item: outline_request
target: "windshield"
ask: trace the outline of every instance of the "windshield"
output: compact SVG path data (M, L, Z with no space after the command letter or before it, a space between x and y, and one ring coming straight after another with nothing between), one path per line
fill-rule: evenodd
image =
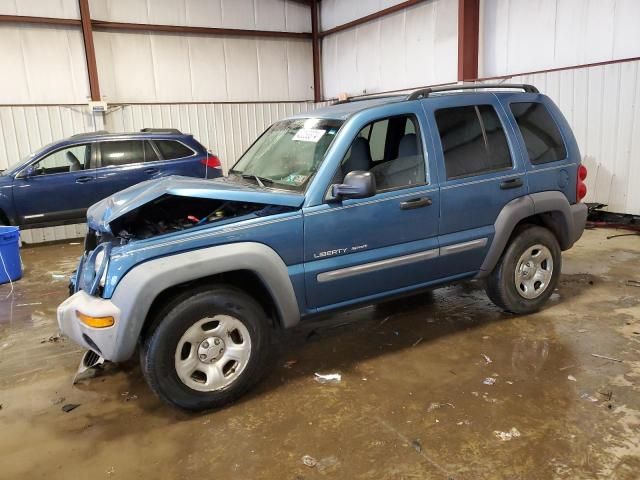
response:
M324 158L326 152L343 122L339 120L321 119L295 119L282 121L274 124L250 147L230 171L231 174L241 175L245 178L252 178L261 186L272 186L299 191L304 190L309 179L314 175Z

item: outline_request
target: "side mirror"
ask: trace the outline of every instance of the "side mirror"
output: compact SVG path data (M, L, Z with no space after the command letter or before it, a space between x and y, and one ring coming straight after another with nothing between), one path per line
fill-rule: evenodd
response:
M35 175L35 166L31 165L21 171L17 176L17 178L27 178L32 176Z
M376 191L376 185L375 178L371 172L363 171L352 171L345 176L342 184L336 184L332 185L331 193L335 199L352 198L366 198L375 195Z

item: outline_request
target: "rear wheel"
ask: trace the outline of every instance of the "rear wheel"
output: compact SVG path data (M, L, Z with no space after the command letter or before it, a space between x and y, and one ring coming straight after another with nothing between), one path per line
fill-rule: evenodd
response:
M557 284L561 268L561 251L554 234L545 228L533 225L526 225L519 228L507 247L500 260L487 280L485 289L490 299L498 306L510 312L523 314L535 312L542 306L551 295Z
M156 320L148 332L141 349L141 360L142 370L149 385L162 400L184 409L196 411L219 407L234 400L247 391L264 373L268 348L270 329L268 319L259 304L245 293L232 287L221 286L206 289L175 303Z

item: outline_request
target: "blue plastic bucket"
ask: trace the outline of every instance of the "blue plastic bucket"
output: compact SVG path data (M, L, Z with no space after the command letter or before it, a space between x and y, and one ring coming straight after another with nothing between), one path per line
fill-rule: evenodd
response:
M0 226L0 284L6 283L20 279L22 276L22 270L19 247L19 228L14 226Z

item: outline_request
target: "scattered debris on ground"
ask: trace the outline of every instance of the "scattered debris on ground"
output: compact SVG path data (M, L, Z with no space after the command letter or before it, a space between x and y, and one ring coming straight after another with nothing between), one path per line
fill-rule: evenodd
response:
M315 467L317 464L317 460L313 457L309 455L303 455L302 460L303 464L311 468Z
M575 382L578 380L572 375L568 375L568 380Z
M315 375L315 381L322 384L335 383L340 383L341 381L341 373L321 374L316 372L314 375Z
M496 379L492 377L488 377L484 379L483 384L488 385L494 385L496 381Z
M419 439L415 439L411 441L411 446L416 452L421 453L422 451L422 445Z
M455 408L454 404L450 403L449 402L445 403L432 402L429 406L427 410L429 412L433 411L434 410L439 409L443 407L448 406L452 408Z
M499 439L503 441L509 441L513 439L513 438L517 438L521 436L521 433L514 427L512 427L509 431L505 432L501 431L495 431L493 432L495 436Z
M65 397L59 397L51 401L52 405L59 405L63 403L66 400Z
M55 280L64 280L68 277L66 275L62 274L60 274L52 273L52 278Z
M63 340L63 337L58 333L40 341L41 344L47 343L56 343Z
M18 307L22 307L33 306L42 305L42 302L31 302L33 303L29 303L17 304L14 306Z
M121 393L121 396L126 397L123 399L127 402L130 401L135 400L139 397L138 396L134 394L130 394L128 391L126 392Z
M582 399L586 399L594 403L599 401L598 398L595 397L585 392L581 396Z
M69 403L71 404L66 404L62 407L62 411L66 413L68 413L80 406L80 404L75 404Z
M626 285L629 286L640 287L640 281L636 280L631 280L631 279L626 281Z
M623 360L610 357L593 353L592 352L591 356L611 361L622 363L623 361Z
M481 353L481 355L485 361L485 364L491 364L492 362L491 358L486 355L487 354Z
M417 339L412 345L412 347L415 347L416 346L423 341L423 337L421 337Z
M291 369L294 365L298 363L298 361L294 359L290 359L292 360L287 360L283 365L283 367L287 369Z

